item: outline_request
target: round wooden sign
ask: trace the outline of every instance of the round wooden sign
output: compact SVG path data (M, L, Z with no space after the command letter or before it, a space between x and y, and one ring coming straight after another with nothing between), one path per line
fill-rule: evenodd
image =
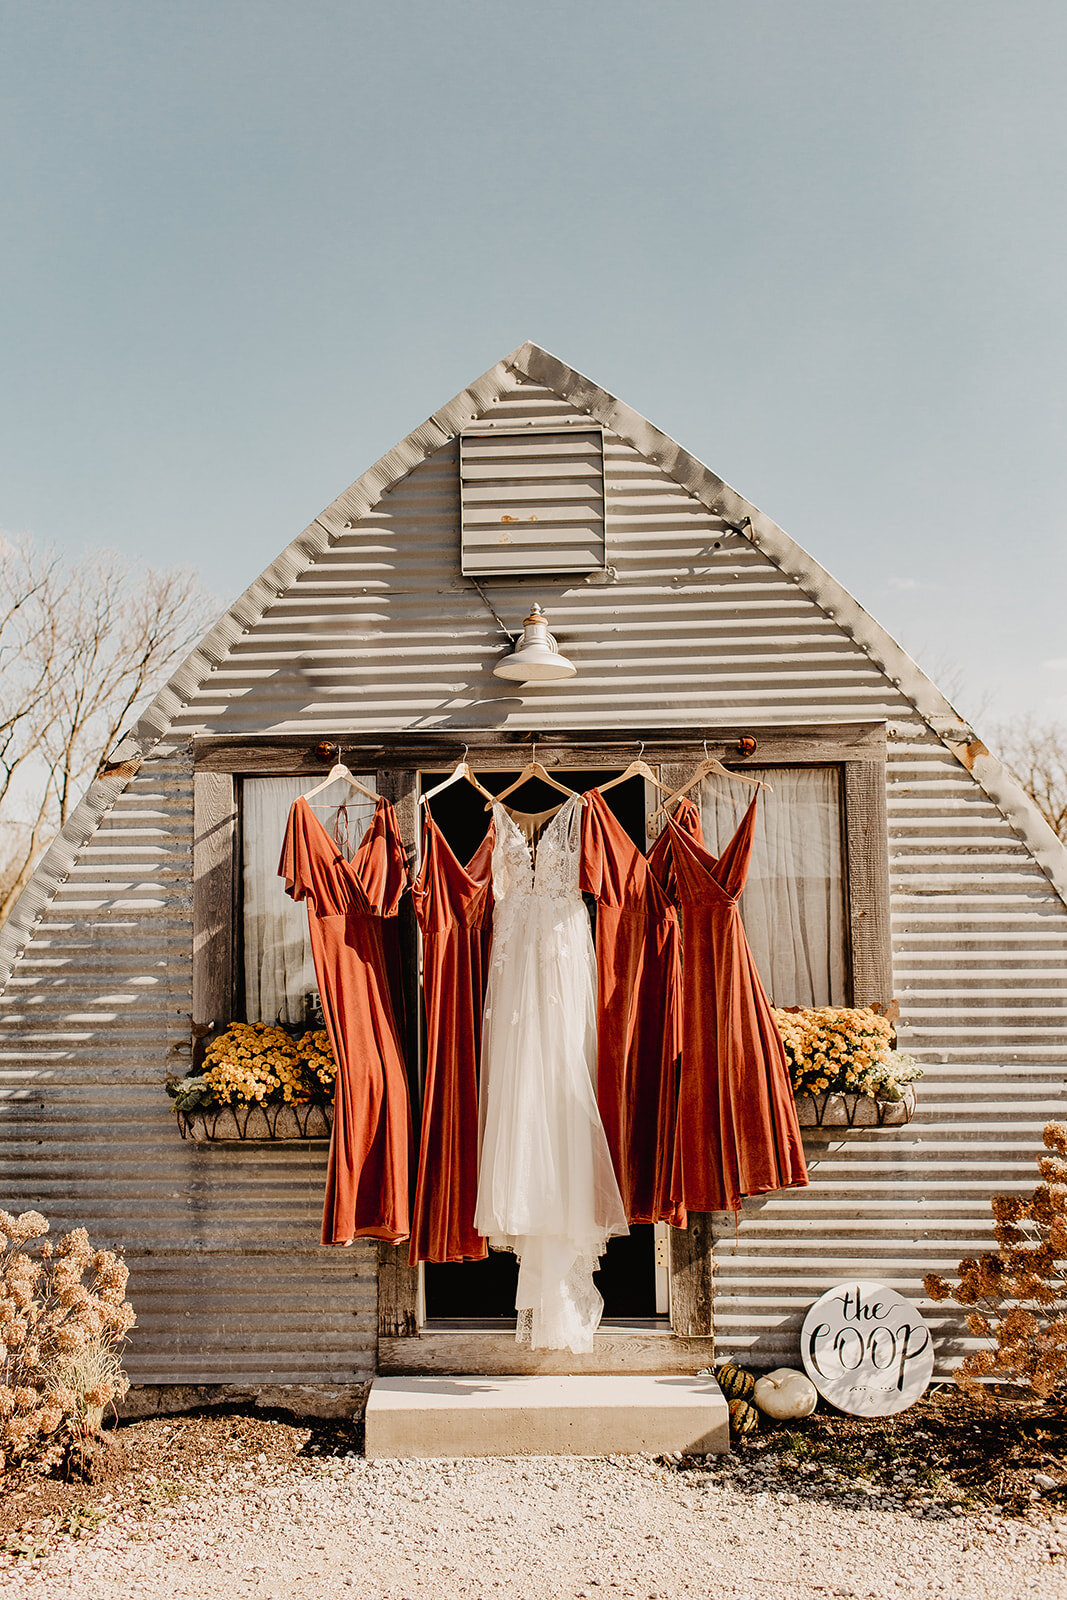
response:
M800 1343L804 1367L822 1396L838 1409L857 1416L887 1416L907 1408L923 1394L931 1379L934 1353L931 1335L916 1307L891 1288L879 1282L858 1281L831 1288L810 1307L803 1325Z

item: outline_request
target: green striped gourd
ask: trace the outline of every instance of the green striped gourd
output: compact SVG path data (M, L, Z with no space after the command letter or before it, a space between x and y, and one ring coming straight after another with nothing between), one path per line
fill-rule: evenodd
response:
M728 1406L731 1432L739 1437L756 1431L759 1426L759 1413L756 1407L744 1398L737 1398L730 1401Z
M717 1369L715 1376L724 1396L728 1401L736 1399L747 1399L752 1395L755 1385L755 1378L751 1373L732 1363L728 1363Z

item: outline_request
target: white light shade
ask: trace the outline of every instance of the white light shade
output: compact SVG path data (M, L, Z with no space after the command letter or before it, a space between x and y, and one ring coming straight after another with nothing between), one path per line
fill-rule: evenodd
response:
M559 653L555 640L548 630L546 616L535 603L530 614L525 620L522 641L493 668L494 676L522 683L560 680L576 676L577 669L568 659Z

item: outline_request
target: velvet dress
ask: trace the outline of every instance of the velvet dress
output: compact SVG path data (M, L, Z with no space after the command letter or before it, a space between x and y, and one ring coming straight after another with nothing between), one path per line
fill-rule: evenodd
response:
M650 867L597 788L585 793L580 887L596 899L597 1011L597 1099L629 1223L686 1223L686 1215L678 1194L674 1163L680 1050L680 937L677 911Z
M362 1236L398 1242L410 1233L409 1173L412 1145L410 1098L403 1054L396 913L407 879L405 854L393 806L382 797L351 861L347 860L305 799L299 796L290 809L279 868L287 893L295 900L305 899L316 975L326 1026L337 1063L334 1124L330 1145L321 1242L340 1246Z
M484 1258L488 1253L485 1239L473 1226L478 1177L478 1080L483 1010L488 972L492 914L491 862L494 836L493 823L465 866L461 865L427 807L425 811L422 863L413 891L415 910L422 933L426 1038L426 1066L419 1158L410 1253L410 1261L449 1262Z
M717 859L705 850L698 811L686 799L670 814L648 860L680 909L682 928L682 1046L676 1150L677 1176L684 1205L691 1211L740 1210L742 1198L806 1184L808 1179L784 1049L744 931L739 906L752 851L758 794L752 801L735 834Z

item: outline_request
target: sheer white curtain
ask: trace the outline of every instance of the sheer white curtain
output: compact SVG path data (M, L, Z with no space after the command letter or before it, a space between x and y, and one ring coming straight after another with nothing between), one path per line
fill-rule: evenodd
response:
M840 781L836 768L784 768L753 770L750 775L765 778L775 791L760 790L753 853L740 911L759 974L774 1004L810 1006L843 1005L849 1003ZM701 817L708 849L715 855L727 845L752 798L750 786L713 776L699 786Z
M299 1023L305 1019L305 996L318 994L304 904L289 899L277 871L288 813L293 800L313 786L313 779L306 777L248 778L242 782L242 868L245 1012L248 1021ZM351 850L357 845L375 804L352 790L346 802ZM315 814L333 837L337 808L321 809L315 800ZM343 799L346 786L339 783L322 796L326 801ZM373 778L361 775L361 781L372 788Z

